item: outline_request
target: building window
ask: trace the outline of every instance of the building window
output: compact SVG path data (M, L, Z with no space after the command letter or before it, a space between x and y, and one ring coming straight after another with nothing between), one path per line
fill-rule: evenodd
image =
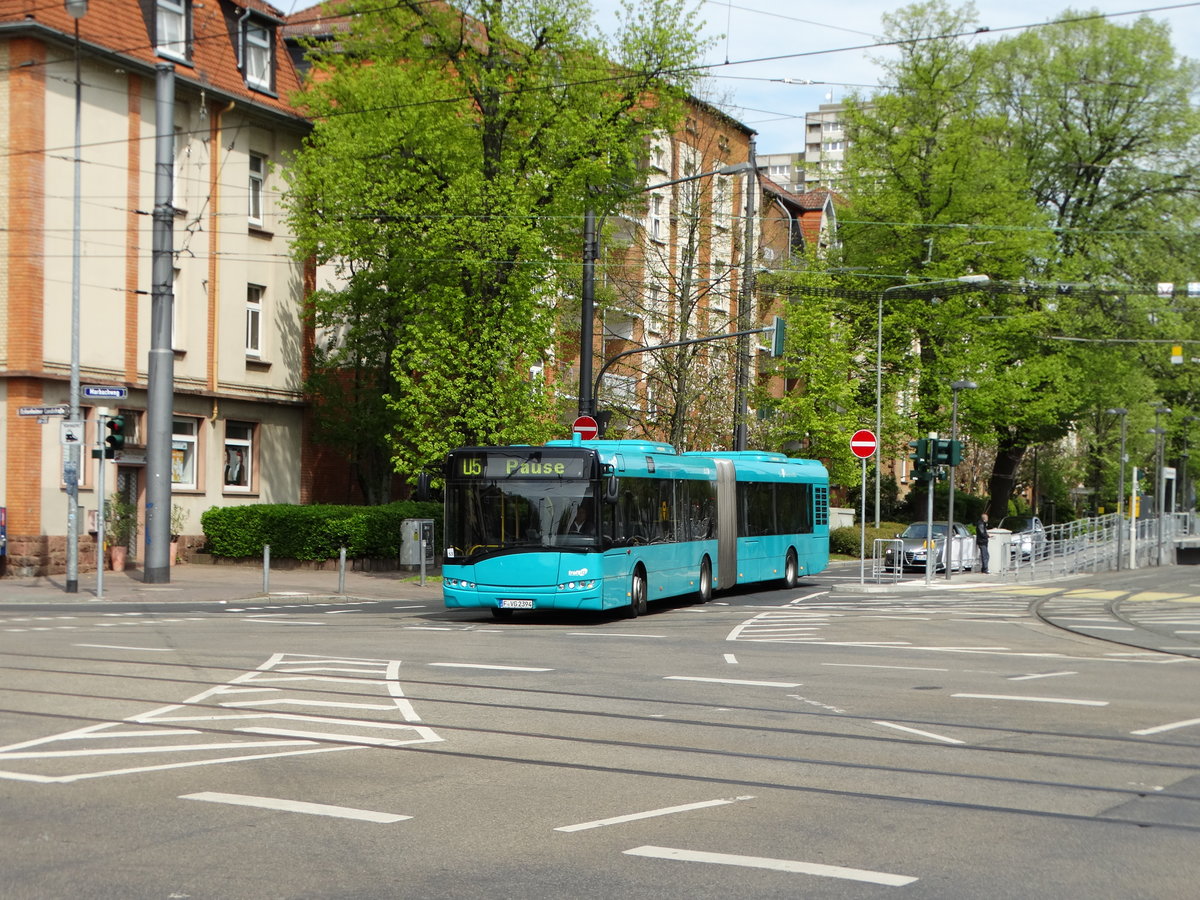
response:
M254 437L255 426L249 423L227 422L225 428L223 485L225 491L250 491L253 483L252 476Z
M249 174L248 187L249 195L248 220L251 225L260 226L264 225L263 214L263 200L266 169L266 160L263 156L251 153L249 157Z
M651 194L650 199L650 219L648 226L651 239L658 242L664 241L666 237L666 230L664 217L665 203L665 197L659 194Z
M188 60L190 52L190 3L186 0L157 0L156 13L156 52L160 55L167 56L184 61Z
M262 354L262 337L261 328L264 287L257 285L249 285L247 290L245 350L248 357L261 358Z
M171 479L173 488L193 490L197 489L197 477L196 464L197 458L198 420L193 418L177 418L173 420L172 443Z
M248 18L243 25L243 73L248 86L266 91L273 90L273 67L272 63L273 37L273 29L262 21Z

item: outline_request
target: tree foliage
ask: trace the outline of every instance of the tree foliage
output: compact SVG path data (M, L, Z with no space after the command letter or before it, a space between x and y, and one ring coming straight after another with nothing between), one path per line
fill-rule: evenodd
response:
M1098 408L1138 406L1179 395L1179 372L1166 371L1164 348L1149 341L1193 336L1188 309L1154 298L1148 283L1184 280L1197 248L1194 223L1200 210L1200 122L1194 102L1200 82L1197 66L1175 55L1164 27L1144 18L1126 26L1103 18L1064 13L1057 24L994 40L979 38L975 8L930 0L885 16L888 37L899 42L899 57L885 66L888 88L851 106L850 209L841 219L846 264L915 285L884 293L884 396L900 398L885 405L886 433L912 435L947 426L952 381L970 378L980 388L961 393L960 427L995 452L990 481L993 514L1004 515L1028 448L1056 441L1095 420ZM872 304L859 302L860 346L873 344ZM950 283L968 273L986 273L993 283L970 290Z
M291 171L290 209L299 252L338 267L344 287L324 293L315 306L316 321L326 338L326 369L361 369L385 398L384 409L369 401L351 410L345 422L371 440L386 439L395 470L411 475L462 444L538 442L555 433L554 398L543 381L531 377L551 353L554 310L578 249L584 208L611 209L627 185L638 183L647 135L674 122L690 65L698 52L694 18L683 0L651 0L626 6L625 22L614 44L600 39L586 4L578 0L470 0L453 7L413 0L392 4L348 3L350 28L333 43L310 48L314 76L300 99L317 124Z

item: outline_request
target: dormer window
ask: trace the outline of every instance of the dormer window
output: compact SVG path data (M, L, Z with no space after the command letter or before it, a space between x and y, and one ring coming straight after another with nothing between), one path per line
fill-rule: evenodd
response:
M273 63L274 31L272 26L261 20L250 16L243 22L242 45L242 67L247 86L268 92L273 90Z
M184 61L188 61L190 54L190 17L191 9L189 0L156 0L156 52L160 55Z

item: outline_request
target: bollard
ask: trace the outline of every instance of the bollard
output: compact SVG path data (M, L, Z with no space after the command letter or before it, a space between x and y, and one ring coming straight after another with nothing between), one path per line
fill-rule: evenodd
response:
M264 596L269 595L269 582L270 560L270 544L264 544L263 551L263 587L262 589Z
M345 590L345 575L346 555L347 551L345 547L341 547L339 555L339 567L338 586L337 593L344 596Z
M426 541L422 538L420 542L420 586L424 587L426 583Z

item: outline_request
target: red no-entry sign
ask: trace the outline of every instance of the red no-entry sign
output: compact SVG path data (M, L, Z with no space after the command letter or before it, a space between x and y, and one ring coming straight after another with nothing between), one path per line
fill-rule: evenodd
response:
M855 432L852 436L850 442L850 447L853 454L858 458L865 459L873 456L876 451L878 445L876 436L872 431L864 429Z
M581 439L586 440L591 440L597 438L599 429L597 421L592 416L582 415L575 419L571 431L580 435Z

